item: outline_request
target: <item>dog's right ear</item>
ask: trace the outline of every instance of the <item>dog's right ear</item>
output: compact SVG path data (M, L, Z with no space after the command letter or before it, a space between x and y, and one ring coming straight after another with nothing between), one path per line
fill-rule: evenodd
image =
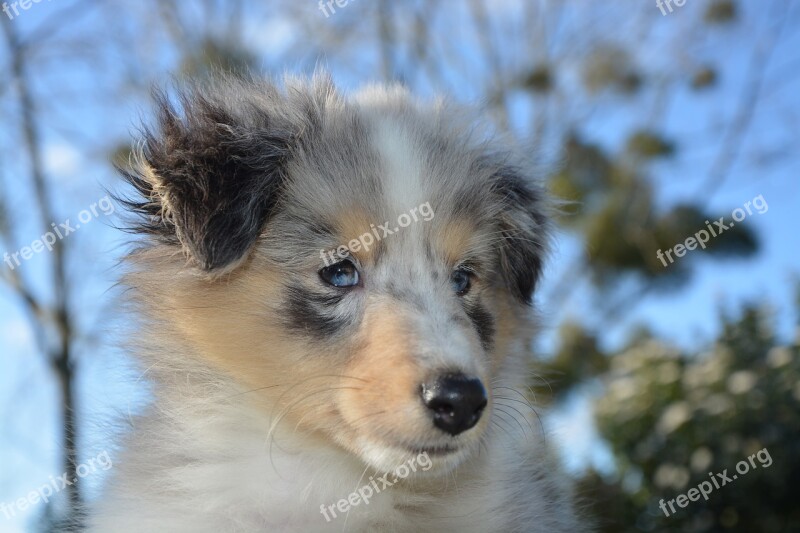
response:
M494 172L492 190L502 198L503 209L499 217L499 234L501 238L500 255L500 268L510 292L522 303L531 305L534 291L542 274L544 257L549 239L549 223L546 215L547 203L543 190L526 178L525 172L513 165L501 164Z
M240 264L257 240L277 201L285 176L285 165L296 130L279 111L281 96L272 86L247 86L248 82L239 80L203 87L194 85L180 91L177 97L179 105L173 105L165 92L155 92L157 123L155 128L145 128L143 141L132 169L120 169L125 178L142 197L137 200L123 201L130 209L144 217L135 230L156 236L163 242L179 245L199 268L210 273L226 272Z

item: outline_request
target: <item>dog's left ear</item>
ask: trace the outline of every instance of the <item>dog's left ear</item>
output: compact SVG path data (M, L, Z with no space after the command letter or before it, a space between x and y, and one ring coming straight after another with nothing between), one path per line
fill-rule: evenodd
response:
M521 169L510 165L502 165L493 174L493 190L500 198L502 208L499 214L499 229L501 241L499 248L501 273L508 289L518 300L525 304L531 304L533 294L542 272L549 232L545 192L536 185L532 184Z
M142 197L142 201L126 201L127 207L144 217L136 230L156 236L160 241L181 246L189 258L201 269L210 273L226 272L236 267L254 245L276 203L285 176L284 167L294 133L288 121L278 111L280 96L262 87L260 102L248 101L249 88L241 81L229 81L211 89L193 86L181 90L178 95L180 106L176 108L164 92L156 93L157 115L156 128L146 130L141 151L137 155L136 169L122 170L123 175Z

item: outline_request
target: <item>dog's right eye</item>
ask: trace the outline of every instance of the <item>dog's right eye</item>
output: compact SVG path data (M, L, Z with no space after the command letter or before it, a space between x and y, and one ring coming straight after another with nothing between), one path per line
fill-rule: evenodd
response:
M360 276L358 270L352 262L346 260L324 268L319 271L320 277L327 283L333 286L343 288L357 286L360 281Z

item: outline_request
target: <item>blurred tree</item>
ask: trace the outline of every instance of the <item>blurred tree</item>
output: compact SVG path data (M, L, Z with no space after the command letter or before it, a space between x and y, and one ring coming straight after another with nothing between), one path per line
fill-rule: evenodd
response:
M78 510L82 504L77 471L77 438L75 366L73 347L77 336L70 307L71 285L66 274L65 240L57 240L52 246L49 265L49 278L44 296L35 288L35 284L18 269L4 268L0 277L17 296L25 311L35 335L37 346L56 378L60 394L59 406L63 429L63 471L68 479L77 481L64 488L63 494L68 503L66 512L61 516L53 515L51 525L63 529L65 523L79 523ZM42 135L36 114L37 110L28 65L30 49L21 41L11 20L0 16L0 23L9 57L11 83L15 89L19 112L17 129L20 147L26 157L29 170L27 179L34 192L32 206L39 214L37 234L42 235L50 230L50 224L58 219L54 216L52 190L45 176ZM0 195L0 213L4 214L0 229L0 237L10 250L20 249L13 227L7 215L11 210L5 203L5 197Z
M595 405L601 432L610 443L615 459L615 472L608 477L593 473L584 480L584 491L595 504L595 511L602 516L603 531L767 532L800 531L800 513L792 487L800 483L800 337L787 347L776 340L766 311L747 306L739 319L724 318L723 333L708 351L684 355L647 333L617 353L607 354L611 369L602 376L606 391ZM709 479L708 472L736 474L736 464L766 447L773 463L755 461L756 467L702 498L667 517L659 507L661 498L668 501Z

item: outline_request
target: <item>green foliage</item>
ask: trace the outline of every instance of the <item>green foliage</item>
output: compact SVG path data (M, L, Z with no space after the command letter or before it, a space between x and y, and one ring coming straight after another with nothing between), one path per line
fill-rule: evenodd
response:
M657 226L653 216L651 192L644 184L632 184L628 186L620 186L611 190L606 204L597 212L590 215L590 221L584 233L586 239L590 264L596 283L602 286L614 281L624 274L635 272L648 276L663 274L664 268L658 268L654 246Z
M719 219L722 215L712 215L702 212L695 206L687 204L681 204L674 207L659 220L656 240L661 249L669 248L702 230L708 231L709 224L715 231L719 230L713 222ZM755 254L758 249L758 241L752 230L746 226L740 225L729 229L711 238L704 249L697 248L697 252L728 257L746 257ZM730 222L730 218L726 216L726 221Z
M704 66L693 73L690 85L695 90L700 90L707 89L715 85L716 85L718 76L716 70L712 67L708 66Z
M730 23L736 20L738 11L737 4L732 0L714 0L707 8L703 19L710 24L725 24Z
M539 404L549 401L583 382L589 376L599 375L607 371L609 367L609 360L603 352L599 349L597 337L576 322L565 322L559 329L560 348L552 360L548 361L546 375L541 376L541 382L533 383L533 389ZM541 365L537 364L533 372L541 372Z
M636 156L646 159L670 156L675 152L675 144L663 138L658 132L641 130L635 132L628 138L627 147L627 151Z
M655 199L652 188L644 177L644 162L654 157L674 155L674 146L655 132L638 131L630 136L624 153L615 158L596 145L584 142L571 134L564 144L564 167L551 178L550 186L553 193L566 202L562 212L562 222L581 236L586 243L588 258L587 268L598 288L602 289L632 274L649 283L658 282L653 288L671 287L674 281L686 281L691 274L689 257L665 266L657 257L658 250L668 250L700 231L709 231L707 222L720 219L694 205L677 205L660 215L654 207ZM705 248L697 248L691 256L709 255L728 257L744 257L754 254L758 248L756 236L747 226L739 225L709 240Z
M583 74L583 81L589 91L594 92L608 89L625 94L633 93L639 90L643 83L642 77L635 65L629 51L615 45L599 45L586 59Z
M254 54L240 46L234 44L228 41L223 41L207 36L198 47L193 49L191 53L184 58L181 68L181 72L184 76L193 77L205 77L210 73L216 71L239 73L257 70L258 60Z
M523 82L523 87L538 93L547 93L552 89L554 82L551 66L546 64L540 64L535 67L528 75Z
M593 472L583 481L583 489L596 502L595 511L602 516L603 531L696 531L763 532L796 531L800 526L800 509L795 504L792 490L800 481L800 343L782 347L776 340L763 312L748 306L739 319L725 319L722 333L713 347L701 353L683 354L649 335L638 339L619 353L610 355L610 369L603 377L606 392L595 405L599 429L612 447L617 472L607 480ZM736 464L766 447L773 462L769 467L761 465L713 492L706 501L701 498L667 518L659 508L659 501L672 499L708 479L708 472L735 474Z
M563 207L564 216L561 222L568 225L579 223L581 219L577 215L593 210L603 199L604 193L611 183L612 162L600 147L584 142L575 135L569 135L565 143L564 150L564 164L562 169L551 178L550 186L553 193L568 204Z

